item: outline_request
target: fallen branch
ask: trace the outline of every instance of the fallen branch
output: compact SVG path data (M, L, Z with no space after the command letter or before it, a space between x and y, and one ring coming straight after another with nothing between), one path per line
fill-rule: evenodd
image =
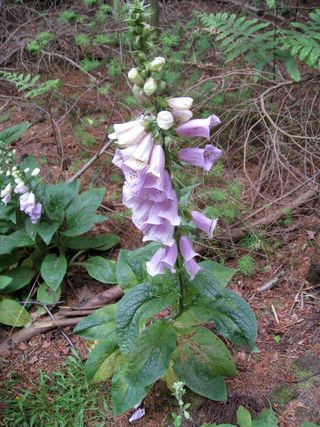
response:
M13 348L14 348L23 342L28 341L35 336L53 329L64 326L71 326L78 323L87 315L92 313L95 308L101 307L122 297L123 292L120 286L115 286L77 305L74 309L74 313L76 313L78 317L66 318L66 313L70 313L70 308L68 311L64 308L60 309L57 313L54 314L54 320L49 316L44 318L40 321L36 321L30 327L17 331L12 337L8 337L0 343L0 354L8 353ZM81 317L78 316L81 312Z
M273 211L265 216L254 221L249 224L242 227L231 230L229 234L224 234L217 237L217 240L225 241L228 240L237 241L241 239L246 234L249 229L255 228L259 226L267 226L272 224L278 221L284 215L283 207ZM286 208L293 210L303 205L316 196L319 191L318 185L301 194L296 199L291 202L286 204Z

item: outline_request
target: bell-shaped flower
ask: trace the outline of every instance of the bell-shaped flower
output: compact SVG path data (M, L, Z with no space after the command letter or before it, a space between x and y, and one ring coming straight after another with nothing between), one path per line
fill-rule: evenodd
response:
M197 119L191 120L177 127L176 131L179 136L192 137L204 137L210 140L210 131L212 127L216 126L221 123L220 119L214 115L212 115L205 119Z
M165 164L165 157L163 149L161 145L159 144L155 144L152 151L150 158L148 170L148 173L153 175L159 179L162 175L164 170Z
M156 92L157 88L157 84L154 78L153 77L149 77L146 81L143 87L143 90L146 96L151 96Z
M138 171L144 169L148 163L154 146L153 142L152 133L147 133L139 144L136 145L132 151L131 155L127 155L123 163L127 166L134 170Z
M184 235L180 237L180 250L182 255L184 259L184 266L189 275L191 280L195 279L194 278L198 273L201 269L201 268L194 259L194 257L198 255L193 249L190 239L185 235Z
M109 139L115 140L115 144L116 143L124 147L128 147L139 143L147 133L143 125L143 116L137 120L125 123L119 124L115 124L114 127L115 132L108 135Z
M6 206L11 200L12 189L12 185L10 182L0 193L1 200Z
M190 110L192 107L193 103L193 99L190 97L177 97L173 98L167 99L168 105L171 107L169 108L180 110Z
M161 242L164 246L171 246L174 242L173 234L174 230L174 226L171 225L169 221L165 220L164 219L163 224L158 225L154 225L144 224L146 225L140 229L144 234L143 241L157 241Z
M14 192L17 194L22 194L27 192L28 190L28 188L22 180L19 180L19 181L16 186L15 185Z
M169 269L172 273L176 272L174 267L177 259L177 246L175 242L170 246L164 247L159 249L153 256L150 261L146 263L147 271L149 275L154 276L164 273L166 269Z
M191 215L192 215L192 220L196 227L207 234L210 239L213 237L213 234L217 224L218 220L219 219L211 219L207 217L200 212L196 211L193 211Z
M178 154L178 158L183 161L192 165L200 167L207 171L211 170L212 166L220 159L223 153L222 150L219 149L210 144L207 144L204 149L200 148L189 148L181 149Z
M27 192L22 195L21 195L19 199L20 203L20 210L24 212L28 215L29 215L30 219L33 224L37 223L41 216L42 211L42 207L41 203L37 203L35 197L34 193L30 192Z
M164 66L166 61L164 57L156 57L149 65L150 70L156 72L161 72Z
M193 116L193 114L191 110L173 110L172 113L174 117L175 123L179 125L180 124L182 124L190 120Z
M172 113L164 110L165 111L160 111L157 116L157 125L158 125L160 129L167 130L171 128L174 124L174 117Z

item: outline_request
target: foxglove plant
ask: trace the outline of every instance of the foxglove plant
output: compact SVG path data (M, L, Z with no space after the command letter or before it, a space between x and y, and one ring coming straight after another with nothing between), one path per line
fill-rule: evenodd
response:
M133 223L142 232L142 241L151 243L134 251L121 250L115 267L117 282L126 294L116 305L104 307L78 324L74 332L88 339L99 340L87 359L87 374L90 379L101 380L112 376L112 398L114 414L120 414L140 403L148 393L154 382L161 378L171 387L179 380L195 392L214 400L226 400L224 377L236 375L235 365L223 341L203 324L213 323L216 331L237 345L246 345L254 351L257 331L255 317L249 305L226 287L233 274L233 270L211 261L198 262L198 253L194 250L192 241L197 229L212 239L218 219L210 219L200 212L194 211L190 214L186 208L191 189L182 186L176 176L176 171L187 163L209 171L222 155L222 150L207 142L204 148L179 148L180 144L186 142L185 138L196 137L210 139L210 130L221 122L214 113L206 119L194 119L192 109L193 101L191 97L168 97L162 73L166 65L165 58L157 57L151 61L147 60L149 42L143 37L143 29L148 28L146 22L146 6L138 0L133 0L129 10L129 24L132 34L138 35L133 50L136 56L136 68L129 70L128 79L133 85L132 91L142 105L142 113L132 121L114 125L114 132L108 136L117 146L112 163L122 170L124 177L122 202L131 210ZM139 50L139 45L144 46L144 50Z

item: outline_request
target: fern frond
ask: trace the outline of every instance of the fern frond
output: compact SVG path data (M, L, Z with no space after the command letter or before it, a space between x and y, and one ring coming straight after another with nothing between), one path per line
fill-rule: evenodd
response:
M22 74L8 72L4 71L0 71L0 77L2 77L7 81L13 84L19 92L25 91L24 96L27 98L33 98L44 94L50 91L58 88L60 84L60 79L50 80L43 83L38 83L40 76L38 75L32 77L30 74L25 75L21 73Z

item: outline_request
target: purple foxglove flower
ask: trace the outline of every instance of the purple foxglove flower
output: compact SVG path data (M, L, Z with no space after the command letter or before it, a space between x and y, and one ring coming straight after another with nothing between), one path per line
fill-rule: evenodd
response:
M6 205L11 202L12 186L10 182L0 193L1 201Z
M148 170L148 174L149 173L159 178L163 174L165 163L165 157L163 149L161 145L157 144L155 144L153 148L152 153L150 158L150 162Z
M154 203L149 211L149 215L147 221L149 224L156 225L160 225L163 221L164 218L169 221L171 225L178 226L180 225L181 219L178 215L178 202L175 200L170 200L168 199L161 203Z
M42 205L39 201L34 207L30 213L29 215L31 220L32 224L36 224L38 222L41 217L42 209Z
M216 162L216 161L220 159L222 155L222 150L219 149L210 144L207 144L204 149L198 148L191 148L181 149L178 154L178 158L183 161L192 165L202 167L205 171L209 171Z
M170 246L164 248L160 248L153 256L150 261L146 263L147 271L149 275L154 276L159 274L163 274L168 267L172 273L176 272L174 266L176 262L177 256L177 246L175 242Z
M154 146L153 142L152 133L147 133L144 137L140 143L135 146L130 146L136 148L132 152L131 156L127 156L123 163L127 166L136 171L144 169L148 163Z
M142 241L157 241L161 242L164 246L169 246L173 245L174 241L173 237L174 227L169 222L169 221L164 220L164 223L160 225L151 225L147 224L140 230L145 234Z
M216 115L212 115L205 119L197 119L191 120L177 127L176 131L179 136L192 137L204 137L210 140L210 129L215 126L221 123L220 119Z
M143 408L138 408L133 414L130 418L129 421L130 423L134 421L136 421L142 418L145 414L145 409Z
M109 139L115 140L116 143L122 146L127 147L134 145L139 143L146 134L146 130L142 124L143 122L143 117L141 117L134 121L129 122L121 124L115 124L114 127L115 132L108 135Z
M200 212L196 211L192 211L192 220L193 222L197 227L198 228L206 233L210 239L213 237L213 233L216 227L218 220L219 219L211 219L207 217Z
M23 181L20 181L16 186L14 189L14 192L17 194L23 194L27 192L28 190L28 188Z
M194 257L198 255L193 249L192 245L189 238L185 235L183 235L180 239L180 250L182 255L184 259L184 266L189 275L191 280L195 279L194 278L201 269L197 263L194 259Z

